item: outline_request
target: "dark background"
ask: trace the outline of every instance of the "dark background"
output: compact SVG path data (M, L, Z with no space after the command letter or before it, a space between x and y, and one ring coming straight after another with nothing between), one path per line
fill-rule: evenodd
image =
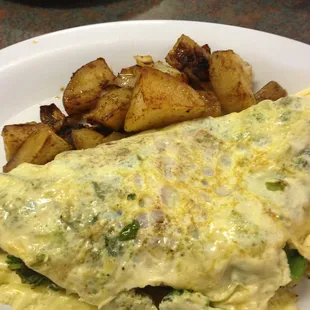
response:
M31 37L58 30L83 25L113 21L141 19L175 19L204 21L236 25L266 31L284 36L310 44L310 0L270 0L237 1L229 0L212 0L208 1L200 0L87 0L83 1L79 0L54 1L48 0L0 0L0 49L7 46Z

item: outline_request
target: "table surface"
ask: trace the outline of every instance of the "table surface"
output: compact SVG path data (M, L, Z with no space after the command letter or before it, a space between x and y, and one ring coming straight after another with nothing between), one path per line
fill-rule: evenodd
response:
M46 33L72 27L90 24L114 21L144 19L170 19L193 20L229 24L261 30L284 36L310 44L310 0L211 0L207 1L203 0L83 0L40 0L0 0L0 49L20 41Z

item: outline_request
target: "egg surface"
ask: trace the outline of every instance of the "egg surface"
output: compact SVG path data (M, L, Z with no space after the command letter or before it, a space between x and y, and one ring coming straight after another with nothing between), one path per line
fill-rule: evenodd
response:
M217 118L207 118L177 124L158 131L150 131L132 137L98 146L94 149L68 152L58 155L54 161L43 166L23 164L7 174L0 174L0 245L5 251L22 259L29 267L46 276L70 293L78 294L83 301L95 306L102 307L114 302L130 289L162 285L193 292L193 301L203 295L208 299L210 307L233 310L264 310L278 289L291 281L289 267L284 249L287 242L295 246L304 257L310 258L310 100L291 96L274 102L265 101L244 111ZM154 309L150 302L144 309ZM172 309L167 305L161 309Z

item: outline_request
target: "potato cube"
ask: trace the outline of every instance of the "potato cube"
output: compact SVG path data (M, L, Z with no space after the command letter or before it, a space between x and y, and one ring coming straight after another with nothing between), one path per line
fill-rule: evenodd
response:
M225 51L217 51L212 54L210 68L210 79L214 90L220 102L224 112L228 113L241 111L251 106L256 103L252 89L252 67L247 63L237 54L230 50Z
M119 88L115 89L112 89L103 95L99 100L95 109L90 112L87 116L87 120L91 123L99 124L110 128L117 131L123 128L125 117L127 113L132 95L132 90L123 88Z
M129 132L149 129L161 127L178 122L205 116L208 116L208 108L206 103L195 90L185 83L179 81L170 75L148 67L142 68L140 77L133 91L133 96L125 121L125 131Z
M31 123L19 124L7 125L3 127L2 133L2 137L3 137L6 156L6 160L9 161L18 150L23 143L28 137L30 135L35 131L37 130L38 126L40 126L41 125L35 122L29 122Z
M30 134L27 138L22 144L18 150L8 163L2 168L5 173L10 171L22 163L44 164L54 159L57 154L71 149L70 145L65 141L54 133L54 132L48 125L44 124L39 124L36 130Z
M84 129L80 129L72 130L72 138L74 145L76 149L84 149L93 148L102 143L103 143L104 137L103 135L96 131L92 129L88 128L82 128Z
M63 98L63 102L65 109L68 114L78 114L86 112L95 107L97 102L100 97L102 89L111 81L115 78L113 73L103 58L99 58L83 66L74 73L71 79L64 92Z

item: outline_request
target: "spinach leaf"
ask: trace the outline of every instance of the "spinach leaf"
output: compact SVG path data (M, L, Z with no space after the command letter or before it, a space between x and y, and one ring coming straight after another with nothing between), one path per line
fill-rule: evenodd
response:
M8 255L7 258L6 263L8 264L8 268L16 273L20 278L22 282L23 283L30 284L32 288L34 288L41 285L44 285L54 290L59 290L63 289L49 279L33 270L27 267L23 261L19 258L16 257L12 255Z
M137 233L140 228L140 225L138 221L137 220L133 220L132 223L129 224L124 227L121 231L119 235L119 240L122 241L126 241L131 240L136 238Z
M291 276L292 280L299 280L305 273L308 264L306 259L300 255L298 251L294 249L290 249L286 246L285 251L287 256L288 262L290 268Z

